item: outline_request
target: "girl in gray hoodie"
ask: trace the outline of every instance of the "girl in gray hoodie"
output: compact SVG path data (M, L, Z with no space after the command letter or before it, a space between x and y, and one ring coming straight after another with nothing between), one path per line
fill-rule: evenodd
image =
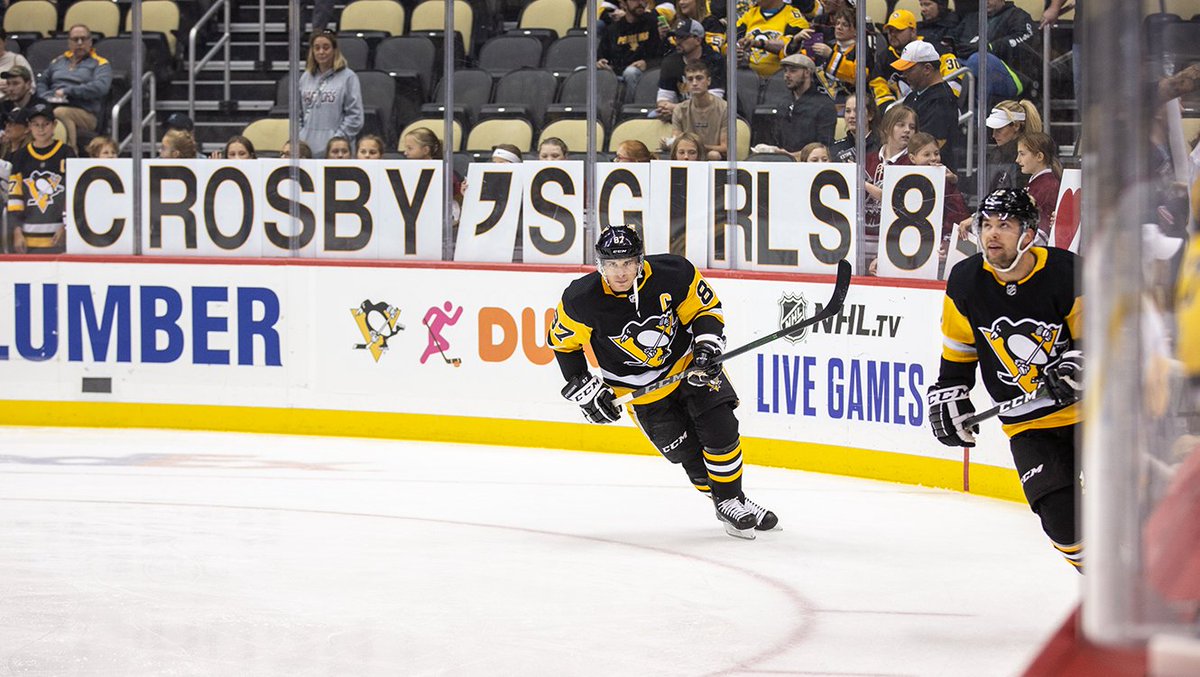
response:
M315 149L324 149L329 139L335 136L351 139L356 138L363 125L363 106L360 83L356 74L349 68L338 47L336 35L330 32L319 32L312 37L305 71L300 75L299 84L301 109L299 138Z

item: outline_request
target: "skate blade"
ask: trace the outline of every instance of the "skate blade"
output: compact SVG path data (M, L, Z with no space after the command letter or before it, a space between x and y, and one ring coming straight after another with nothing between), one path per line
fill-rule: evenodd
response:
M753 540L757 537L753 528L741 530L730 524L722 522L723 525L727 534L736 538L747 540Z

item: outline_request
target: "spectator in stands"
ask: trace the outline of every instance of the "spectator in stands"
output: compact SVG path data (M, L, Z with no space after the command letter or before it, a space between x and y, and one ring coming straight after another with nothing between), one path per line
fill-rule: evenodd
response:
M119 148L117 142L110 137L101 135L94 138L89 143L86 148L86 153L87 157L104 159L115 158L119 157Z
M0 144L0 159L11 163L13 155L20 149L28 145L32 140L28 127L27 109L17 108L4 113L4 130L2 140Z
M442 146L441 141L432 130L426 127L418 127L406 134L402 140L405 158L415 160L442 159Z
M313 154L309 145L303 141L298 141L298 152L295 159L313 159ZM279 155L280 159L292 159L293 155L290 141L285 141Z
M737 57L740 65L747 65L763 78L770 78L780 67L780 58L785 55L788 45L795 39L804 40L809 38L813 32L801 9L780 0L760 0L757 4L751 7L738 19L737 30L739 37L737 45Z
M1034 21L1029 14L1009 0L986 0L988 40L988 78L987 89L989 100L1019 97L1024 91L1028 77L1023 73L1031 73L1038 65L1039 41L1035 39ZM978 77L978 11L965 15L953 37L958 52L968 55L963 64Z
M950 10L948 0L919 0L921 19L917 26L917 30L922 39L942 49L954 51L953 41L958 29L959 17L956 13Z
M44 100L36 96L31 72L28 68L21 66L16 66L0 73L0 78L4 79L4 90L6 97L3 105L8 109L15 108L26 108L40 102L44 104Z
M383 140L380 136L372 134L366 134L359 138L356 155L357 159L370 160L378 160L383 158L385 145Z
M836 128L837 114L834 102L827 93L819 89L815 81L816 67L812 59L802 54L792 54L782 60L784 82L791 96L790 101L785 112L773 121L771 127L764 136L766 143L789 153L797 153L806 145L815 142L828 146L832 144Z
M685 18L677 24L672 33L676 42L676 49L667 55L662 62L656 102L657 116L661 119L671 119L676 105L690 95L690 90L684 76L685 65L693 61L700 61L707 66L710 78L709 93L724 100L725 78L725 62L704 40L704 30L701 24L694 20Z
M647 0L620 0L621 16L605 27L598 48L597 67L617 73L625 83L626 101L631 101L638 82L646 71L658 65L666 50L659 29L657 14L647 10Z
M864 220L866 224L866 238L864 245L868 253L867 260L873 259L877 251L881 211L882 189L884 169L888 165L909 163L907 156L909 142L918 129L916 111L899 103L893 106L883 115L880 127L882 145L868 154L864 168L867 176L865 186L866 192Z
M176 129L171 129L165 133L161 141L160 157L170 159L192 159L197 157L197 145L194 138L190 132Z
M843 114L846 136L835 141L830 151L836 162L845 162L852 163L856 162L856 150L857 116L858 112L856 95L852 94L846 99ZM865 148L869 151L875 143L874 136L875 126L879 119L874 97L868 95L865 99L867 118Z
M800 162L830 162L829 150L827 146L819 142L813 142L803 147L794 157Z
M163 124L167 130L177 130L189 132L194 134L194 122L189 116L181 112L175 112L168 116Z
M941 57L933 46L927 42L918 40L910 43L904 48L900 59L891 64L899 72L912 89L902 102L917 112L919 130L933 135L941 145L941 156L957 167L961 160L959 156L964 140L963 132L959 126L957 100L954 92L942 78L940 70Z
M831 45L823 41L812 44L810 50L824 75L824 82L835 91L830 93L836 95L838 91L850 94L855 91L856 72L858 55L856 39L857 19L853 8L844 7L831 17L835 42ZM867 81L871 80L872 64L868 53L867 72Z
M1027 177L1022 174L1015 160L1017 152L1017 140L1022 134L1043 131L1042 120L1035 105L1027 100L1014 101L1010 100L998 103L991 111L986 120L987 127L991 129L995 146L989 148L987 155L987 167L989 192L1001 188L1026 188Z
M695 60L685 65L684 77L689 89L689 99L678 104L674 109L672 116L673 137L686 132L693 132L701 138L707 148L707 160L723 160L728 150L728 106L725 101L714 96L709 91L710 78L708 67L703 61Z
M6 51L6 41L8 38L8 32L0 28L0 78L4 72L11 72L15 68L22 68L27 75L33 70L25 57L19 53ZM7 91L0 88L0 101L7 101Z
M707 150L702 139L697 134L690 132L685 132L674 138L670 148L670 159L674 161L702 161L707 159Z
M42 103L21 111L28 114L28 124L32 137L31 143L13 153L8 209L9 223L13 236L13 250L17 253L60 253L65 252L66 160L77 156L68 145L53 138L56 122L55 113L49 105Z
M257 159L257 153L253 144L247 137L239 135L233 135L227 142L222 150L214 151L211 156L212 159L246 160L253 159Z
M566 142L557 137L548 137L539 144L538 153L538 159L542 161L559 161L568 159L568 148Z
M491 158L491 163L512 164L524 163L520 149L516 146L512 144L499 144L494 146Z
M1061 183L1062 167L1057 154L1057 145L1051 137L1043 132L1027 132L1020 137L1017 142L1018 151L1016 161L1024 175L1028 176L1027 190L1039 211L1038 234L1037 240L1039 244L1048 242Z
M328 140L325 150L325 158L330 159L352 159L353 155L350 142L347 138L339 136L333 136Z
M619 143L614 160L616 162L650 162L653 157L646 145L641 140L627 140Z
M963 197L957 186L957 176L948 168L944 168L946 172L944 188L944 201L943 222L940 234L939 256L944 259L948 252L950 242L955 226L965 218L971 218L971 214L967 210ZM932 135L921 132L912 135L908 147L908 156L914 166L943 166L940 157L940 146Z
M710 11L710 0L678 0L676 4L677 20L688 19L698 21L705 30L704 40L715 52L722 52L725 42L726 30L723 17L716 16Z
M873 75L870 84L880 111L884 111L895 102L903 100L909 94L909 87L892 64L901 58L904 50L910 43L921 39L918 34L916 16L906 10L897 10L892 12L884 29L887 36L887 43L875 60L878 73ZM944 78L960 67L957 59L952 52L934 45L940 56L940 72ZM946 79L956 94L961 87L956 79Z
M363 100L358 76L350 69L338 46L337 35L324 30L311 38L306 67L299 80L299 87L301 103L299 137L313 148L324 150L331 137L355 138L364 126Z
M73 149L77 148L81 132L97 132L103 106L110 91L112 82L112 70L109 62L94 51L91 33L87 26L77 24L70 27L68 35L68 51L54 59L37 81L37 91L39 97L55 105L54 116L62 122L66 131L68 145Z

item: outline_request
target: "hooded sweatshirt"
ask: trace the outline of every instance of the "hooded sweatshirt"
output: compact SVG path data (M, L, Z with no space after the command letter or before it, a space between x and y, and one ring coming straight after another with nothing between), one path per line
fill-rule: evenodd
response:
M363 103L359 79L351 69L344 68L323 73L311 73L306 70L301 74L299 82L301 113L301 126L298 137L312 148L314 157L324 157L325 148L330 138L340 136L353 141L362 129L364 120Z

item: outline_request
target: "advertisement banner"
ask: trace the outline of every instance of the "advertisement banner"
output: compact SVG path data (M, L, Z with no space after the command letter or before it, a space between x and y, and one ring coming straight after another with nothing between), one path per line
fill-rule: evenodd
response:
M1051 227L1049 244L1056 247L1066 249L1079 254L1082 230L1081 215L1081 169L1065 169L1061 178L1060 187Z

